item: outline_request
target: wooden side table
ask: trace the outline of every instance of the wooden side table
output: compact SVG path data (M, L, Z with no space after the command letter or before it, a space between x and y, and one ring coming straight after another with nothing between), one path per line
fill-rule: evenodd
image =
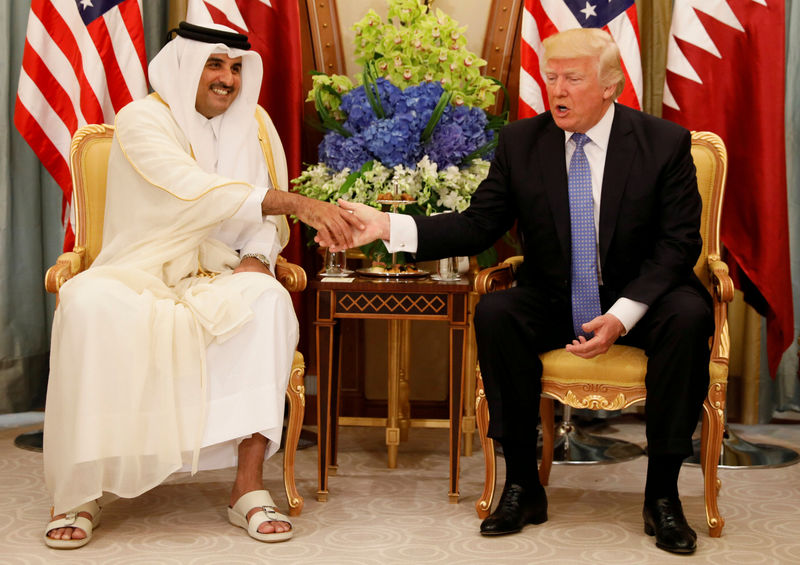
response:
M358 277L351 281L328 279L311 281L311 287L316 291L316 347L318 370L317 400L318 404L318 469L319 489L317 495L319 501L327 501L329 471L336 466L339 386L339 319L346 318L387 320L389 324L388 395L388 412L386 422L386 439L389 468L396 467L398 447L402 436L406 436L411 421L407 412L401 413L407 404L407 383L401 374L401 367L407 366L402 357L409 355L407 344L409 323L414 320L438 320L449 324L449 430L450 478L449 495L451 504L458 501L459 464L465 366L467 360L475 358L469 333L472 282L467 278L453 282L437 282L428 278L420 279L388 280Z

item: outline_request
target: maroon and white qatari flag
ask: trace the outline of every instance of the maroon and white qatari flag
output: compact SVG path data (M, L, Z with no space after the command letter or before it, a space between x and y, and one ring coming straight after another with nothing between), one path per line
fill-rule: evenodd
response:
M542 51L542 40L555 33L568 29L583 27L602 28L610 33L619 47L626 80L625 89L617 101L637 109L642 109L643 83L635 0L525 0L522 25L519 118L530 117L548 110L548 103L539 61Z
M15 126L63 191L62 219L66 228L64 251L73 249L74 239L68 213L72 192L68 161L71 137L78 128L89 123L112 123L116 112L132 100L147 95L146 60L141 4L139 0L32 0L14 115Z
M691 130L707 130L718 134L726 144L729 164L720 235L737 285L746 289L745 295L767 318L767 348L770 371L774 375L783 353L792 341L793 315L789 252L784 125L785 41L784 0L675 0L668 49L667 73L663 101L663 116ZM758 292L749 292L748 279Z

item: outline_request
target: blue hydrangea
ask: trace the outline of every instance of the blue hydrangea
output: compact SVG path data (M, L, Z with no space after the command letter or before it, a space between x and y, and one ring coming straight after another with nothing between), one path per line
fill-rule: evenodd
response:
M431 161L435 162L441 168L459 164L463 158L484 145L492 139L493 133L486 130L487 120L486 114L479 108L459 106L447 108L433 132L431 139L425 145L425 150Z
M361 85L343 94L340 109L346 113L348 117L344 124L345 129L353 133L358 133L369 127L373 121L377 120L366 94L365 87ZM394 107L398 98L402 96L400 89L384 78L380 78L376 81L379 98L386 118L392 118Z
M443 92L442 86L437 82L424 82L420 84L408 87L402 92L402 96L398 97L394 106L394 112L397 114L409 114L413 116L416 124L421 133L427 124Z
M429 139L423 146L420 139L443 92L441 84L437 82L425 82L409 87L402 91L386 79L380 78L376 83L385 117L380 120L375 114L367 98L363 85L343 94L340 109L347 114L343 127L354 135L348 137L332 132L326 134L319 147L319 159L333 170L341 170L346 167L356 171L366 162L373 159L390 168L401 164L409 168L415 168L417 162L425 155L440 168L461 164L463 158L493 139L493 133L486 130L487 118L482 109L464 106L447 106Z
M345 168L352 170L359 170L363 165L374 157L366 150L364 139L361 135L355 135L350 137L346 137L334 132L329 132L324 137L318 148L319 156L319 160L324 163L333 170L341 170Z
M417 161L422 158L421 147L419 140L421 131L414 117L410 113L396 114L393 118L376 121L362 133L367 149L379 161L387 167L393 167L400 164L413 168Z

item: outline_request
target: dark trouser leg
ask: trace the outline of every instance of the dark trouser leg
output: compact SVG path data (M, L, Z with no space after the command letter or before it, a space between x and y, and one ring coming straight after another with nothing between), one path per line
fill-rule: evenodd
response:
M553 307L550 302L526 287L517 287L483 296L478 304L474 320L479 359L490 413L489 436L501 443L506 457L507 481L531 488L539 485L536 458L537 429L542 367L537 354L551 349L564 346L571 337L569 309Z
M677 480L681 462L692 453L691 437L696 427L703 401L707 393L709 381L709 338L713 332L713 317L709 298L693 287L686 285L674 289L651 306L645 316L623 341L643 347L648 356L646 415L649 462L646 489L646 499L677 495Z

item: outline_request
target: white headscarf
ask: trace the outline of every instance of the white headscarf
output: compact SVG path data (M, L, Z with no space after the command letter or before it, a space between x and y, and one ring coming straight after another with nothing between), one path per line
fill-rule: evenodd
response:
M168 105L178 124L188 138L199 166L205 171L258 185L265 177L263 154L258 139L255 113L262 81L262 63L258 53L229 47L221 43L215 44L202 42L176 36L152 60L148 69L150 82L153 88ZM198 85L205 65L212 53L223 53L232 58L242 57L241 86L238 96L225 112L220 115L219 138L215 146L213 132L208 123L208 119L196 110L195 104ZM203 27L232 32L236 31L218 24L207 24ZM213 154L216 145L217 155Z

